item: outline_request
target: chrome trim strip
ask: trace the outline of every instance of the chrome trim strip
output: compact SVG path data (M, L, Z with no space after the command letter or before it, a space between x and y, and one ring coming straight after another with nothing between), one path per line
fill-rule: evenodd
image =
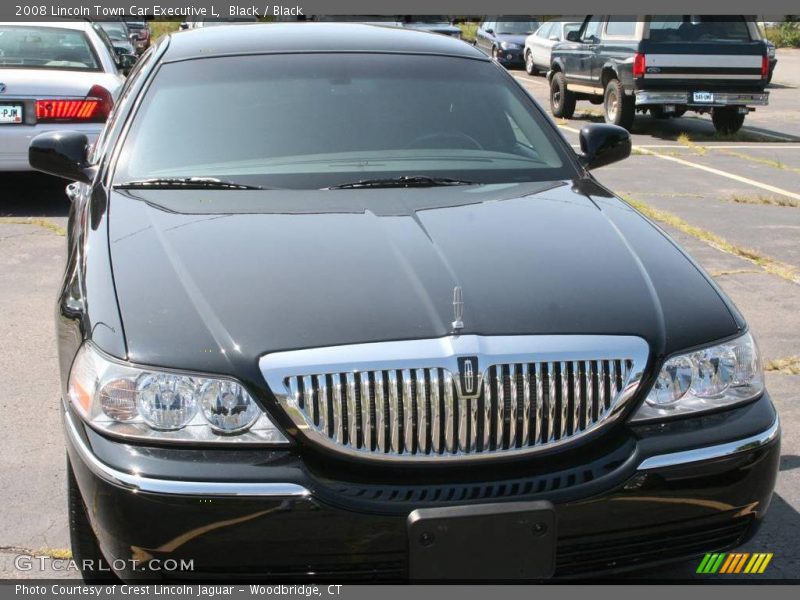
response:
M86 444L78 431L71 414L65 410L64 415L65 429L70 442L85 464L97 477L113 485L135 492L175 495L204 496L249 496L282 498L293 497L301 498L310 496L311 492L305 487L290 483L217 482L171 480L150 478L117 470L100 461Z
M531 335L509 336L454 335L440 338L358 344L278 352L260 356L259 367L273 394L296 426L299 434L333 452L373 460L414 462L450 460L463 461L501 459L518 454L531 454L574 442L579 435L605 427L616 421L637 392L648 358L649 349L646 340L632 336L570 335ZM361 373L374 374L379 371L388 371L389 395L389 420L392 445L379 451L367 450L352 434L346 443L340 442L338 428L328 436L323 435L291 400L291 383L298 377L327 374L346 383L342 411L351 433L356 431L355 414L355 384L360 383ZM599 417L575 434L567 434L567 423L574 415L568 408L568 374L565 365L579 361L595 361L599 365L615 360L626 360L625 381L617 398L604 398ZM537 445L504 447L506 408L517 417L507 428L515 440L520 434L520 404L506 407L507 402L518 403L523 392L519 385L506 391L503 384L520 366L535 364L546 376L531 383L531 411L537 418L527 437L541 439ZM477 358L478 385L484 385L484 401L456 396L460 381L458 360L466 355ZM438 368L439 380L452 381L452 388L446 386L444 403L454 409L434 420L428 404L431 400L430 387L423 379ZM452 414L454 423L445 423L444 440L447 451L441 454L442 439L438 444L427 436L427 419L432 419L431 428ZM561 380L556 375L556 364L562 367ZM491 393L491 384L498 385L497 395ZM564 397L558 402L556 389ZM491 416L497 419L490 427Z
M779 419L776 415L775 423L766 430L754 436L732 442L650 457L640 463L636 470L648 470L728 457L738 453L755 450L770 443L780 436L780 424Z

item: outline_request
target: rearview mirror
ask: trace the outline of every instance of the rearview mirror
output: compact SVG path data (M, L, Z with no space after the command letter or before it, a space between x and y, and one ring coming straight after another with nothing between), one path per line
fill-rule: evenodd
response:
M629 132L623 128L615 125L605 124L593 124L582 127L579 136L581 151L580 160L586 169L594 169L625 159L630 155L632 146Z
M567 41L574 42L580 42L580 36L578 31L569 31L566 36Z
M49 131L34 137L29 147L29 163L34 169L73 181L85 183L92 183L96 169L87 163L87 153L89 144L87 136L82 133L71 131Z

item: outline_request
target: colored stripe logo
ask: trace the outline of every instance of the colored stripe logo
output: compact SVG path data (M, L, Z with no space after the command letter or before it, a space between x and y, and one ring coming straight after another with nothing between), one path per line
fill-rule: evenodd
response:
M765 571L773 556L773 553L706 553L696 571L699 574L761 574Z

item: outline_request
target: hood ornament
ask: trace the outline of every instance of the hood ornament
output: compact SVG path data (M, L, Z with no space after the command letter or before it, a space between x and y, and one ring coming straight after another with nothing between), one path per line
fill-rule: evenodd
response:
M453 332L455 333L459 330L464 328L463 317L464 308L463 301L463 292L461 286L455 286L453 292L453 302L454 320L452 323Z

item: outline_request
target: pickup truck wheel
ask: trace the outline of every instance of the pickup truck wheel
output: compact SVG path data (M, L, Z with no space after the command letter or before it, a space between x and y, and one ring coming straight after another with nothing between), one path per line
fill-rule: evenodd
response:
M550 87L550 99L551 111L554 117L570 119L574 114L576 103L576 95L568 90L565 77L562 72L557 72L552 76Z
M712 110L712 121L717 132L724 135L736 133L742 126L746 115L739 113L736 107L717 107Z
M83 580L88 583L105 583L114 584L121 583L102 554L86 513L85 505L81 495L69 460L67 460L68 514L72 558L79 567ZM93 569L84 568L89 565L93 565Z
M635 113L635 101L633 97L625 95L624 91L618 79L611 79L606 85L604 93L604 110L605 122L620 126L630 131L633 124Z
M526 72L530 75L538 75L538 69L535 65L533 61L532 53L530 50L526 50L525 55L525 68Z

